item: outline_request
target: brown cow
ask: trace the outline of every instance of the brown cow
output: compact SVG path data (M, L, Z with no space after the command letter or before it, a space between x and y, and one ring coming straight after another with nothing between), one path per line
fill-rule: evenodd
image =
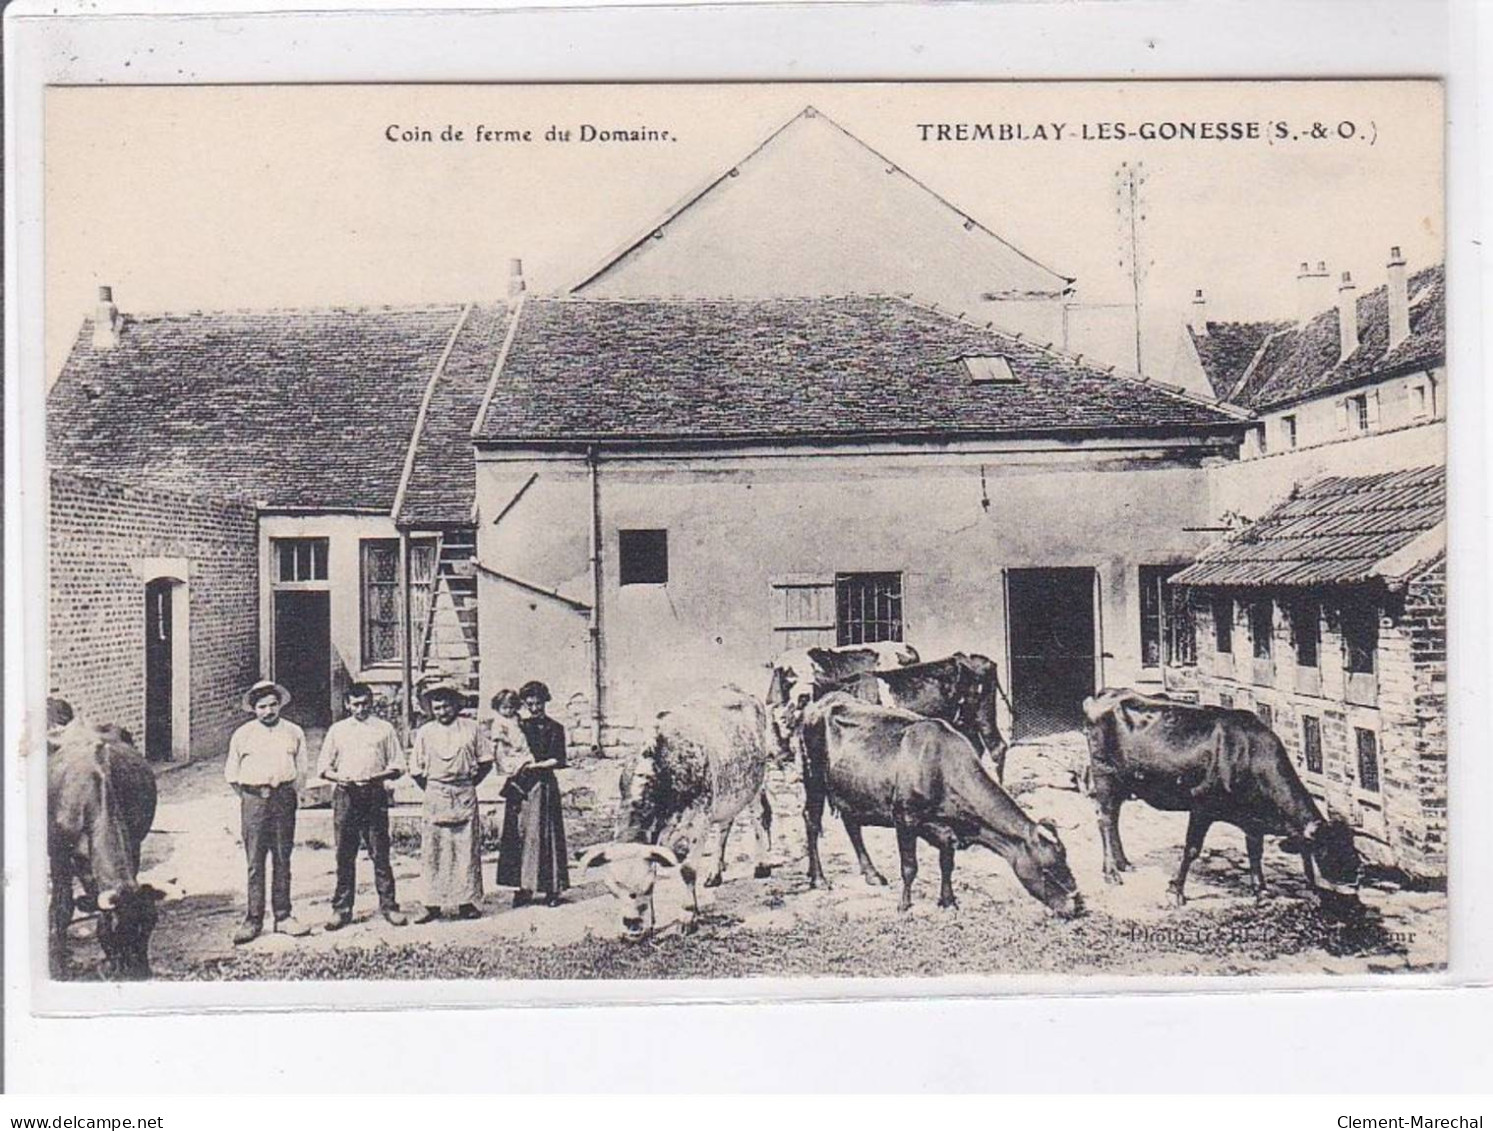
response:
M1355 885L1360 875L1360 859L1352 839L1360 834L1344 821L1325 819L1301 781L1279 738L1251 712L1208 706L1194 706L1129 690L1104 689L1083 703L1090 757L1091 791L1097 808L1106 882L1121 883L1120 871L1130 867L1119 838L1118 819L1121 804L1135 797L1156 808L1190 813L1180 866L1169 886L1174 904L1185 903L1184 887L1190 866L1198 857L1211 824L1220 821L1238 826L1245 834L1252 886L1259 899L1266 895L1262 864L1264 835L1284 835L1281 848L1301 855L1308 880L1316 887L1313 860L1328 885Z
M843 693L832 693L809 707L803 723L805 808L811 886L828 885L817 849L826 800L839 812L867 883L886 884L866 852L861 830L866 824L896 829L903 882L900 910L910 909L912 885L917 874L916 843L920 837L938 848L941 874L940 907L952 907L955 902L951 879L956 848L980 843L1005 858L1028 893L1064 917L1082 913L1082 903L1057 830L1050 822L1034 822L984 769L972 744L947 723L895 709L870 705Z
M96 728L78 719L48 734L48 852L51 889L49 936L53 969L58 974L66 972L66 933L74 911L74 877L78 878L98 909L97 937L104 954L104 973L115 979L149 978L148 947L162 893L137 881L141 847L154 817L157 799L153 770L116 728Z
M1002 781L1007 745L999 729L997 711L997 698L1000 693L995 662L984 656L959 652L945 658L874 673L881 704L949 722L983 755L990 759L998 782Z

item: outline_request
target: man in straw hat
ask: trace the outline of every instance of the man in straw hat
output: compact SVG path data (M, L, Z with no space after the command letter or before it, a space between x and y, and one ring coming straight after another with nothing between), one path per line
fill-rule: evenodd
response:
M441 917L445 909L454 908L456 918L473 919L481 916L476 904L484 894L480 866L480 831L476 786L493 767L492 753L480 742L475 722L459 715L463 697L458 689L443 680L423 690L426 712L433 717L416 732L409 758L409 774L424 793L422 851L426 889L424 912L413 921L424 924Z
M282 685L263 679L247 689L240 703L256 717L238 728L231 738L224 775L241 799L242 838L247 858L248 908L246 918L232 937L235 944L249 943L262 932L265 907L265 876L267 856L273 859L274 872L271 897L275 932L299 938L310 931L291 915L290 860L294 839L298 792L306 771L306 743L302 729L280 715L292 698Z

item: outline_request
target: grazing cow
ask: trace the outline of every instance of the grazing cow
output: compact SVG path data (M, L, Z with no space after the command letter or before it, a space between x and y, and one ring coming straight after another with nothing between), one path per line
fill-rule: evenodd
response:
M1317 887L1313 861L1328 886L1355 885L1360 875L1360 859L1354 844L1355 830L1343 820L1325 820L1303 784L1278 737L1251 712L1207 706L1194 706L1129 690L1104 689L1083 703L1090 758L1091 792L1096 804L1106 882L1121 883L1120 871L1130 868L1119 837L1118 818L1122 803L1135 797L1158 809L1190 813L1180 868L1168 887L1175 905L1185 903L1184 886L1189 868L1200 853L1210 825L1219 820L1244 831L1253 889L1259 899L1266 895L1262 864L1264 835L1285 835L1281 848L1301 855L1308 882Z
M793 756L793 737L797 734L804 707L810 702L832 691L850 691L871 702L880 701L872 673L918 663L919 655L915 648L902 642L884 641L828 648L813 647L785 652L774 661L767 699L768 715L779 759L787 761Z
M1080 914L1083 906L1058 833L1050 821L1034 822L984 769L972 744L947 723L900 710L867 704L843 693L832 693L809 706L803 722L805 807L810 886L829 885L822 868L817 845L825 801L840 813L867 884L886 884L865 850L861 827L871 825L896 829L903 882L900 910L909 910L916 871L916 840L921 837L938 848L941 874L940 908L955 905L952 875L955 849L980 843L1004 858L1030 894L1064 917Z
M98 913L97 937L104 954L106 975L120 980L149 978L148 947L162 893L137 881L141 847L154 816L157 798L153 770L115 727L95 728L75 719L48 736L48 853L51 884L50 939L53 970L59 974L66 972L66 932L74 911L73 881L76 875Z
M621 800L615 844L595 847L582 858L581 867L608 866L605 881L622 906L623 930L634 939L650 931L654 923L653 890L659 868L677 868L688 889L690 911L699 912L694 852L714 829L716 858L703 886L710 889L722 883L728 835L737 815L750 811L756 837L756 878L767 877L772 813L764 787L768 760L765 711L761 703L744 692L730 687L693 698L677 709L659 714L652 739L624 771L620 783Z
M1002 781L1007 745L999 730L996 699L1000 693L995 662L984 656L959 652L947 658L874 673L881 704L948 722L971 742L977 751L991 760L998 781Z

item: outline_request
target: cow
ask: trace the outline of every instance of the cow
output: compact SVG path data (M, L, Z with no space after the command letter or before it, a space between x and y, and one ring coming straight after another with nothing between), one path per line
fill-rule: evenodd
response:
M1251 712L1208 706L1195 706L1126 689L1103 689L1082 703L1090 760L1090 791L1096 806L1106 882L1122 883L1121 871L1131 868L1119 838L1118 819L1122 803L1135 797L1158 809L1188 812L1189 819L1180 867L1168 887L1172 903L1181 907L1188 870L1199 855L1211 824L1222 820L1244 831L1253 892L1262 901L1267 895L1262 866L1264 836L1283 835L1282 849L1301 855L1308 882L1317 891L1317 871L1333 891L1356 885L1362 865L1353 838L1361 834L1341 819L1326 820L1301 781L1279 738Z
M793 745L804 707L822 695L838 690L850 690L873 702L880 701L872 673L918 663L920 658L916 649L902 642L882 641L865 644L797 649L782 653L771 664L772 674L766 700L770 725L779 760L785 762L793 758Z
M998 782L1002 781L1007 747L998 725L997 698L1000 693L995 662L984 656L958 652L946 658L873 673L880 704L947 721L985 757L989 758Z
M677 869L688 890L691 923L699 911L696 849L714 829L716 858L702 885L710 889L722 883L729 832L738 814L750 812L756 836L755 878L767 877L772 813L764 784L769 763L764 705L738 688L728 687L690 699L679 708L659 714L651 739L624 770L619 785L621 800L614 843L593 848L580 861L581 870L604 865L606 884L621 906L623 932L635 940L652 930L654 923L653 892L659 869Z
M1020 882L1031 895L1065 918L1081 914L1083 907L1058 831L1050 821L1033 821L984 769L972 744L947 722L896 709L868 704L844 693L831 693L808 707L803 723L805 810L810 887L830 886L819 857L818 840L826 801L840 814L867 884L887 884L867 854L862 835L863 825L896 829L903 884L899 910L908 911L917 870L916 843L920 837L938 848L941 874L940 907L955 906L952 878L955 849L982 844L1007 860Z
M157 796L153 770L116 727L94 727L81 719L74 719L48 734L48 853L51 890L49 937L53 970L60 975L66 973L67 931L74 912L74 877L82 883L87 904L98 909L97 937L103 953L105 976L123 981L150 977L148 947L162 893L138 880L141 847L155 815Z

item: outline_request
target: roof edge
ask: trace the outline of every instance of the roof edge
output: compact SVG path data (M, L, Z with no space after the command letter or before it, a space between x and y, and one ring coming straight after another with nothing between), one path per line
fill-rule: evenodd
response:
M492 399L495 394L498 380L506 363L513 342L528 298L527 293L521 293L510 309L508 326L474 422L469 433L470 438L475 441L480 439Z
M447 363L461 332L469 317L474 304L468 302L462 309L453 329L426 385L416 417L390 513L390 517L397 520L402 509L408 486L413 473L419 445L434 392L445 370Z

